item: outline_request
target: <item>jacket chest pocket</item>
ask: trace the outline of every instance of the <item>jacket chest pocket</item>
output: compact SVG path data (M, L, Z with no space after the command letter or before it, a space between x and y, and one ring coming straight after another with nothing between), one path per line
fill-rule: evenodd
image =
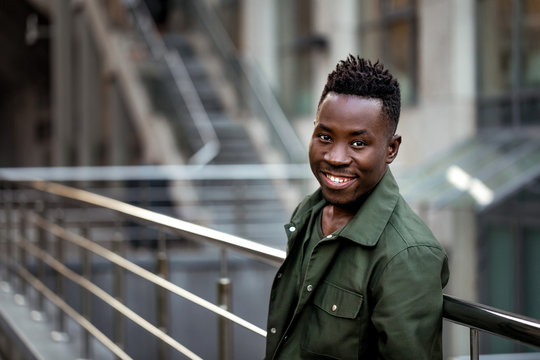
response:
M302 343L302 351L311 354L315 354L322 358L337 359L357 359L359 348L359 335L362 325L357 318L363 303L363 295L346 290L325 281L318 288L313 297L312 305L305 310L312 312L307 316Z
M362 295L354 293L344 289L342 289L330 283L323 283L314 296L313 303L314 305L330 315L340 318L351 319L356 318L362 305L363 299Z

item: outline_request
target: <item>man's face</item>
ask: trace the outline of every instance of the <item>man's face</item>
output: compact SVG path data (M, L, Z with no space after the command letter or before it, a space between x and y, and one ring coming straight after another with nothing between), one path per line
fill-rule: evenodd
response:
M329 93L319 108L309 148L309 157L311 169L321 186L323 195L330 204L344 208L356 208L360 200L373 189L385 173L387 166L396 157L401 140L399 136L394 137L387 120L383 117L381 100L333 93Z

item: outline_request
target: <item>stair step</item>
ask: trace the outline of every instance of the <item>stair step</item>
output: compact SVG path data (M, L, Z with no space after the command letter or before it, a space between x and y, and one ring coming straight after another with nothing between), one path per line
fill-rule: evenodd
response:
M161 212L171 212L185 219L226 232L264 243L278 245L284 245L283 225L288 219L285 213L278 194L272 182L268 180L239 182L206 180L193 182L189 188L191 192L182 192L181 203L172 208L158 207L167 204L155 202L153 208ZM169 48L178 51L194 84L196 90L212 124L220 143L220 153L213 159L212 164L261 164L260 160L243 124L236 122L225 113L223 105L213 84L210 80L204 66L187 37L176 34L167 34L164 39ZM182 101L174 102L176 111L180 113L188 111ZM177 124L177 132L193 131L191 126ZM168 84L174 90L175 83ZM155 99L159 102L159 96L155 95Z

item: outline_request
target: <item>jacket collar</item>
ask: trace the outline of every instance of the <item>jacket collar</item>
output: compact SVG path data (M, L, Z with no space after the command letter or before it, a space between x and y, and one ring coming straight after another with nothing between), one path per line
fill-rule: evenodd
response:
M347 225L338 231L337 235L348 239L364 246L374 246L377 242L387 224L400 196L398 186L389 168L380 181L353 218ZM303 201L294 215L293 214L292 223L299 224L305 224L312 211L319 211L326 203L322 195L321 189L319 189Z

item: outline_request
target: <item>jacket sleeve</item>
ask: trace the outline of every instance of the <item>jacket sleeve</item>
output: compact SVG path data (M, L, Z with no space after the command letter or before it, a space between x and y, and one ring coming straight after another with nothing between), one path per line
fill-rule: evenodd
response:
M442 306L443 300L442 289L448 280L448 267L446 255L441 248L426 246L414 246L403 250L389 260L372 289L372 298L374 302L371 319L377 333L379 353L382 359L419 360L442 359Z

